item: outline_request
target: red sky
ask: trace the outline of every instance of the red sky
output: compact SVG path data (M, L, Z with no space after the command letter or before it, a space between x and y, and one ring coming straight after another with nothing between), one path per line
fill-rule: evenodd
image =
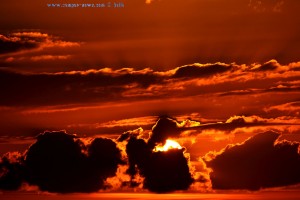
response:
M5 154L0 161L0 191L7 182L7 169L18 164L28 166L32 143L39 147L41 141L49 142L46 134L37 139L39 133L65 130L67 136L52 136L54 141L60 137L70 138L70 134L76 134L84 145L80 146L89 160L93 158L89 149L96 137L109 137L121 152L123 161L130 166L131 159L126 147L131 138L143 140L148 148L160 143L164 143L165 139L172 138L185 148L184 159L189 153L188 168L194 181L188 188L177 187L191 191L205 191L241 189L258 190L262 188L282 187L300 183L300 173L296 170L299 165L300 119L300 60L300 29L298 24L300 3L292 0L157 0L147 3L143 0L103 1L89 1L75 0L71 2L81 6L74 8L63 8L65 1L30 0L25 2L13 1L0 1L0 119L0 154L19 150L20 154ZM113 185L116 190L116 180L123 183L137 174L125 173L127 164L121 162L112 176L106 171L104 183ZM53 188L45 184L37 174L20 182L39 186L39 190L59 192L64 191L78 191L73 188ZM145 161L137 162L145 188L157 192L151 184L152 171L142 166ZM252 169L234 159L239 156L255 168L253 176L261 177L256 182L243 175ZM105 8L81 8L82 3L104 3ZM242 180L229 179L233 170L237 170ZM118 136L126 132L130 135L123 141L117 141ZM124 7L113 8L115 2L122 3ZM48 7L49 3L60 4L61 7ZM260 165L261 160L269 160L265 167ZM276 180L271 179L272 173L279 174ZM162 135L155 139L155 131ZM270 169L268 164L279 165ZM161 129L154 127L161 122ZM113 7L107 7L109 1ZM286 163L285 168L279 163ZM9 160L6 166L5 159Z

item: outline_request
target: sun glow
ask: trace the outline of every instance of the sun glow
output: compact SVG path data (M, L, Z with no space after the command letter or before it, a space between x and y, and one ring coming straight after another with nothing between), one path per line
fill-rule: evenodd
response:
M173 140L169 140L169 139L165 142L164 146L160 145L156 146L153 151L157 152L160 151L167 151L171 149L182 149L181 145L177 142Z

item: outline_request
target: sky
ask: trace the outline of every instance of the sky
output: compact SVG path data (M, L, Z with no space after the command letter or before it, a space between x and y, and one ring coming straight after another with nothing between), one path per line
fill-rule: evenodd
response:
M57 194L138 192L142 194L179 192L196 193L214 193L220 191L227 193L244 193L270 191L282 193L292 190L299 195L300 173L300 29L298 24L300 3L293 0L131 0L116 1L96 0L29 0L25 2L13 0L0 2L0 157L0 190L5 194L8 190L18 197L18 192Z

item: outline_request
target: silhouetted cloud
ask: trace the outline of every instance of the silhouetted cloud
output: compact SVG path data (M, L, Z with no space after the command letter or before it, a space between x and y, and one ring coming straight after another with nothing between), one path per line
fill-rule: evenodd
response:
M152 149L156 144L160 143L164 143L168 138L171 138L178 137L181 132L179 129L179 125L176 120L172 119L168 117L163 117L159 118L155 125L154 125L152 129L152 133L148 141L148 143Z
M138 172L144 177L143 187L151 191L160 193L165 192L169 192L177 190L187 190L194 181L191 174L189 170L188 161L184 154L184 149L171 149L167 151L163 152L153 152L153 148L142 139L138 139L135 137L131 137L128 142L126 146L126 152L128 156L129 166L127 172L132 176L132 180Z
M279 68L280 66L280 64L275 60L271 60L261 65L254 65L254 67L250 69L252 70L261 71L276 70L278 66Z
M5 105L52 105L74 103L81 103L85 101L106 101L122 97L122 92L124 92L129 85L138 84L133 87L139 87L144 88L157 81L159 77L149 74L140 72L132 73L128 71L123 72L121 71L107 71L106 69L101 70L92 70L85 72L56 73L28 74L18 73L0 70L0 77L4 84L1 84L0 88L3 89L5 98L1 98L0 104ZM52 98L46 98L52 95ZM21 101L16 99L24 99Z
M22 164L23 162L23 157L17 152L9 152L2 156L2 157L0 161L0 190L16 190L21 187L25 177L25 170Z
M35 50L52 47L66 47L79 46L79 43L75 42L64 41L57 38L46 33L36 32L15 32L8 35L1 35L0 33L0 54L5 54L18 52L30 50Z
M145 177L144 183L144 187L151 191L158 192L169 192L177 190L187 190L192 183L193 182L192 175L190 174L188 165L187 158L185 158L183 153L184 149L171 149L164 152L155 152L151 153L149 158L147 162L146 168L144 169Z
M300 78L299 63L291 63L287 65L280 65L276 60L272 60L263 64L253 64L248 66L244 65L217 63L200 64L198 63L184 66L161 72L147 68L140 70L136 70L132 68L124 68L116 70L110 68L94 69L83 71L75 71L51 73L27 73L5 70L0 70L0 78L3 83L0 87L3 92L3 98L0 99L0 106L41 106L74 105L90 103L99 103L116 101L120 100L125 101L131 101L153 100L158 98L165 99L206 95L230 96L288 92L299 92L300 85L296 80ZM51 109L47 108L47 112L51 112ZM63 111L69 109L59 109Z
M261 188L283 186L300 183L300 175L298 171L300 166L299 143L286 141L277 141L280 134L273 132L260 133L240 144L230 145L219 152L209 152L205 157L196 159L192 146L178 148L172 148L162 151L156 148L165 144L167 139L177 140L179 144L184 144L185 139L192 140L195 135L201 139L200 135L205 134L205 129L211 129L212 137L219 137L214 133L220 130L233 130L239 127L245 128L253 126L264 126L268 124L296 124L297 119L291 118L282 118L268 119L255 116L234 116L221 123L210 123L204 124L190 119L178 121L170 117L163 116L158 119L149 135L145 134L142 128L122 133L116 141L105 138L80 138L62 131L51 132L47 131L37 136L36 141L23 154L17 153L7 153L0 159L0 190L16 190L22 187L37 187L42 191L61 193L80 192L94 192L111 188L143 188L153 192L161 193L189 189L203 191L207 191L211 186L215 189L240 189L257 190ZM227 136L226 131L221 132L222 136ZM195 145L199 145L195 139ZM124 164L126 159L128 165Z
M213 64L207 64L203 65L199 64L189 65L183 66L176 69L174 74L173 77L176 78L184 78L199 77L203 77L212 76L212 75L225 72L231 69L231 66L227 64L221 63L217 63Z
M211 153L206 155L207 160L206 162L208 167L211 167L213 171L210 173L213 189L240 189L257 190L262 188L283 186L300 183L300 175L299 171L300 165L299 143L295 142L281 141L277 141L280 134L273 132L264 132L256 135L241 144L239 144L228 146L220 152L216 153Z
M117 170L118 164L122 164L121 155L120 151L117 147L115 142L110 139L100 138L95 138L86 146L80 139L73 135L61 131L59 132L45 132L37 137L37 141L29 147L25 153L24 157L13 163L9 162L5 156L1 160L1 170L5 171L1 176L1 189L18 189L23 182L38 186L40 190L45 191L62 193L77 192L93 192L106 188L104 181L109 177L115 176Z

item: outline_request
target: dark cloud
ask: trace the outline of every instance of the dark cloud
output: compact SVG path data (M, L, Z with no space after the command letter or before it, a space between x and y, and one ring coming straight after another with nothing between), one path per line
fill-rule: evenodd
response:
M78 103L94 101L105 101L109 99L121 98L121 94L127 85L134 84L136 83L138 87L144 88L157 81L159 77L155 76L152 74L134 74L118 72L114 73L106 73L105 70L92 70L85 73L78 72L49 74L45 73L39 74L24 74L0 70L0 78L3 84L1 84L0 89L5 93L1 94L6 98L1 98L0 103L2 105L52 105L72 103Z
M70 135L60 131L61 132L46 132L38 136L36 142L32 144L25 154L24 161L15 163L14 165L10 164L3 158L1 164L1 170L8 171L1 176L1 183L3 182L1 189L7 190L9 183L12 190L19 188L22 182L26 182L32 185L37 185L41 191L45 191L62 193L77 192L95 192L101 189L105 189L104 181L109 177L115 176L117 170L118 164L122 164L120 151L112 140L101 138L96 138L87 146L79 139L72 135Z
M176 190L187 190L193 181L192 176L189 171L187 160L184 156L183 149L171 149L165 152L153 152L150 156L148 161L149 165L146 165L145 174L144 187L151 191L158 192L170 192Z
M117 147L115 141L114 143L111 139L103 138L95 138L88 147L88 156L90 164L89 169L87 170L91 170L91 176L101 177L100 178L104 181L107 177L111 177L115 175L117 170L118 164L124 164L122 160L121 159L121 155L120 151Z
M188 65L177 68L173 76L175 78L182 78L201 77L205 77L212 76L212 75L225 72L231 69L231 66L226 64L221 63L217 63L215 64L210 64L202 65L196 64L192 65Z
M160 143L164 143L168 138L179 138L184 131L195 130L195 131L185 134L188 135L199 134L205 130L221 130L230 133L230 131L234 130L238 128L249 127L269 126L292 125L300 125L294 122L296 121L282 120L278 120L258 117L260 116L233 116L222 122L202 123L195 121L188 120L181 122L178 121L169 117L160 117L152 129L152 133L149 138L148 143L151 148ZM190 122L193 125L189 125Z
M0 78L2 82L0 87L3 98L0 99L0 106L46 106L69 105L91 103L110 102L120 100L145 100L163 98L193 97L198 95L217 94L223 96L244 94L261 94L269 92L299 92L299 85L296 80L300 76L298 71L295 71L300 63L292 63L286 66L280 65L276 60L272 60L263 64L255 64L248 66L242 65L217 63L213 64L196 64L184 66L167 71L161 72L150 69L137 70L130 68L126 68L115 70L109 68L105 68L97 70L93 69L85 71L77 71L50 73L24 73L5 70L0 70ZM280 81L289 81L289 85L284 85L277 83ZM260 71L264 71L263 75Z
M152 133L147 141L138 137L138 135L127 132L121 136L122 140L128 139L128 142L126 146L126 151L128 158L128 162L129 166L127 172L134 181L135 176L139 174L144 178L143 186L151 191L160 193L165 192L169 192L177 190L187 190L193 181L192 175L190 173L187 159L184 155L185 149L173 149L163 152L158 151L158 152L153 151L156 145L165 143L167 139L177 137L179 137L180 131L179 125L176 120L169 117L160 117L152 129Z
M249 127L266 127L270 126L271 127L278 126L283 125L281 126L288 125L300 125L293 121L285 120L279 120L264 118L262 118L258 116L252 115L254 116L235 116L231 117L224 122L220 122L214 123L203 124L200 126L189 128L187 129L195 129L200 131L212 129L216 130L220 130L229 132L238 128Z
M127 171L133 178L139 172L144 178L144 188L148 189L151 191L160 193L169 192L177 190L187 190L192 183L193 183L193 179L190 173L187 159L184 155L184 149L173 149L163 152L153 152L151 147L142 139L138 139L134 137L131 137L128 142L126 146L126 152L128 156L129 163L129 167Z
M0 35L0 54L10 53L12 52L16 52L21 50L38 48L39 45L37 43L31 42L27 40L23 41L21 39L12 37L7 37L3 35Z
M22 164L23 163L23 159L21 155L19 153L15 152L13 153L7 153L3 155L0 161L0 189L7 190L16 190L21 187L23 181L25 177L24 176L24 170L25 170Z
M17 32L6 35L1 35L0 33L0 54L4 54L20 52L26 50L34 50L41 49L49 47L62 47L79 46L79 43L73 42L63 41L59 39L56 37L49 35L45 33L37 32Z
M299 170L300 166L299 143L294 142L282 141L278 142L277 140L280 134L273 132L264 132L256 135L241 144L229 146L219 153L216 154L210 161L206 161L208 167L211 167L213 171L210 173L213 189L238 189L259 190L260 188L277 187L300 183L300 175Z
M149 159L150 156L152 152L148 145L144 139L138 139L135 137L130 137L126 146L126 152L128 157L128 161L129 167L127 171L129 175L130 174L133 178L137 173L139 169L140 171L140 172L143 176L145 174L145 170L147 166Z
M160 118L159 118L155 125L154 125L152 129L152 133L148 141L148 143L152 149L155 145L159 143L164 143L168 138L172 138L177 137L180 135L181 131L176 120L168 117L162 117Z
M283 186L300 183L300 175L298 171L300 166L299 143L284 141L278 141L279 133L269 132L258 134L242 143L229 146L218 153L210 153L205 156L206 164L201 160L191 162L186 148L172 148L166 151L160 151L157 147L165 144L167 139L188 139L191 134L202 134L198 130L213 129L230 130L238 127L257 126L276 122L280 124L286 120L276 119L271 120L254 116L234 116L222 123L215 123L201 124L197 121L187 120L181 122L163 115L152 128L152 133L147 139L142 129L131 130L121 134L117 140L119 144L110 139L104 138L95 138L91 140L85 140L74 135L67 134L63 131L53 132L48 131L38 135L36 142L32 144L24 154L14 153L5 154L0 160L0 190L16 190L25 184L32 186L38 186L40 190L59 193L82 192L95 192L101 189L107 189L114 184L109 178L115 178L119 180L118 189L129 186L135 188L142 186L150 191L159 193L170 192L178 190L186 190L198 184L201 190L209 186L211 182L214 189L240 189L257 190L261 188ZM118 166L126 163L122 159L121 152L118 146L123 146L128 158L128 166ZM118 167L123 167L123 172L118 171ZM183 130L189 133L182 134ZM117 177L128 177L123 179Z
M280 66L278 62L276 60L273 60L269 61L261 65L259 65L253 68L253 70L259 71L263 71L276 70L278 66L279 67Z

